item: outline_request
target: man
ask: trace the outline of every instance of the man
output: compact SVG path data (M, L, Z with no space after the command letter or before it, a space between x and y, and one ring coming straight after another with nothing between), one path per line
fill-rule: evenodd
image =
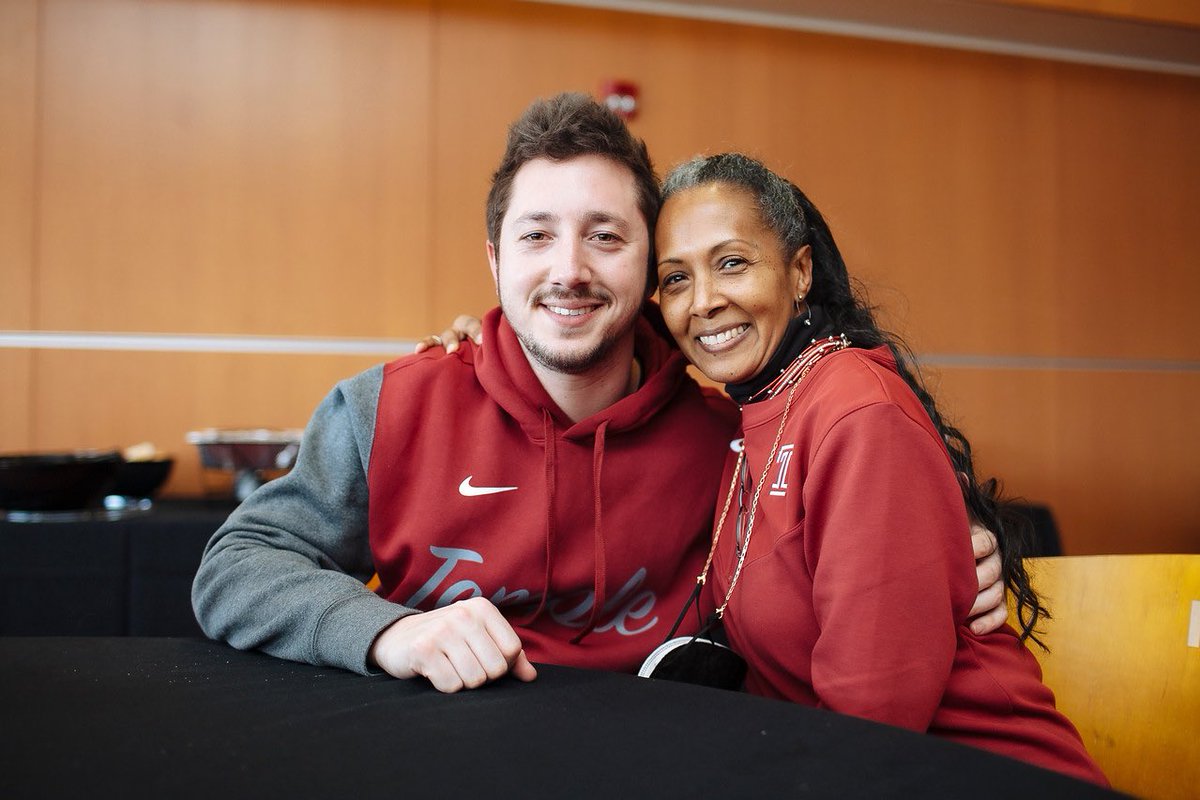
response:
M611 112L582 95L562 95L533 105L514 124L488 199L488 256L501 305L483 319L486 345L403 358L340 383L313 414L294 470L254 493L213 536L194 581L193 604L205 633L241 648L258 648L281 657L404 678L423 676L442 692L475 687L506 674L528 681L537 676L531 661L631 671L661 641L687 598L703 563L724 454L736 432L736 410L715 392L701 390L685 373L686 362L642 314L652 287L651 237L658 208L658 188L646 149ZM377 593L362 584L374 571L380 578Z

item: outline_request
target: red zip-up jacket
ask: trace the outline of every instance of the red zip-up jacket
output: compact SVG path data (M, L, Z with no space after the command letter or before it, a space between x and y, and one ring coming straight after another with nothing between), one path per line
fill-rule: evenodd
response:
M368 474L370 543L384 598L425 611L474 596L488 597L506 613L532 661L630 671L663 639L690 592L705 556L723 457L736 430L736 409L716 392L701 389L685 372L686 360L640 319L634 347L644 375L640 389L594 416L573 424L539 384L514 334L497 309L484 317L484 346L465 343L455 354L401 359L385 366Z

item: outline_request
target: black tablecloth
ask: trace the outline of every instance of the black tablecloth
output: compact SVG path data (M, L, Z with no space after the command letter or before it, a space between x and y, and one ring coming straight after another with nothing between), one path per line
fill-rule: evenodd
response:
M150 511L117 519L96 518L74 521L22 522L0 521L0 635L90 635L181 636L201 634L190 607L190 586L205 544L236 505L229 501L164 501L158 501Z
M0 638L0 797L354 797L377 798L440 797L851 797L1060 798L1113 796L1070 778L947 741L843 716L745 695L616 674L541 666L538 680L527 685L508 679L475 691L442 696L421 682L361 677L344 671L293 664L195 638Z

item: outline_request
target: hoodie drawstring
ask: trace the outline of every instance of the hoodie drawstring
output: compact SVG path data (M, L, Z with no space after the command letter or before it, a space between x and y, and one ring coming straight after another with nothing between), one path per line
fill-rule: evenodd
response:
M539 617L545 609L549 599L552 568L552 545L555 529L555 503L556 487L555 483L556 463L556 440L553 419L549 411L543 408L544 464L544 474L546 489L546 505L545 548L544 559L545 563L543 587L537 607L530 615L516 624L527 626Z
M579 643L595 626L606 601L606 551L602 520L601 479L606 433L609 421L605 420L598 425L594 438L593 461L594 523L594 589L592 609L588 620L583 630L572 639L572 643Z
M606 420L598 425L595 433L593 453L594 573L593 602L589 617L582 631L570 641L577 644L592 631L598 622L606 601L606 548L602 518L601 480L607 428L610 423ZM556 440L553 419L549 412L543 409L543 431L545 443L546 525L545 550L545 563L543 587L537 607L530 615L516 624L528 626L545 611L549 599L552 573L552 559L555 524L556 463L557 459Z

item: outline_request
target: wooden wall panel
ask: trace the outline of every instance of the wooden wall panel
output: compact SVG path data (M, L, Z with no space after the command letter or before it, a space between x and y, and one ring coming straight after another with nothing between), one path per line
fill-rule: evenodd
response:
M1200 374L1181 372L1098 372L1035 370L945 369L930 372L939 379L938 395L975 447L980 474L1001 476L1009 493L1053 506L1067 553L1200 552L1200 504L1196 500L1196 488L1200 483Z
M1200 26L1200 7L1192 0L984 0L999 5L1026 6L1140 20L1159 23L1192 26Z
M39 448L50 450L82 448L122 448L148 440L177 459L165 494L201 494L206 487L223 487L222 474L202 475L196 448L184 441L187 431L211 427L303 428L315 408L336 383L384 359L368 357L85 351L40 351L35 370L39 396L34 432Z
M42 187L38 313L43 328L58 329L377 335L428 331L429 257L429 3L151 2L147 0L45 0Z
M1200 240L1192 230L1200 212L1200 80L1117 72L1102 81L1066 81L1057 107L1061 120L1075 120L1071 133L1059 145L1058 162L1064 176L1057 218L1061 236L1062 274L1055 297L1047 299L1062 311L1059 323L1064 352L1119 357L1150 357L1200 360L1200 315L1195 313L1194 298L1200 295ZM1128 335L1096 336L1096 319L1127 318L1131 315L1146 320ZM1081 342L1086 336L1093 341L1086 350Z
M37 0L13 0L0 4L0 329L26 329L31 327L33 260L37 87Z
M0 435L0 453L28 452L35 447L32 432L34 401L32 378L33 353L28 350L12 350L0 349Z
M34 257L34 205L36 134L38 9L36 0L13 0L0 4L0 330L32 328ZM34 446L30 432L33 405L32 354L26 350L0 350L0 452L24 452Z

